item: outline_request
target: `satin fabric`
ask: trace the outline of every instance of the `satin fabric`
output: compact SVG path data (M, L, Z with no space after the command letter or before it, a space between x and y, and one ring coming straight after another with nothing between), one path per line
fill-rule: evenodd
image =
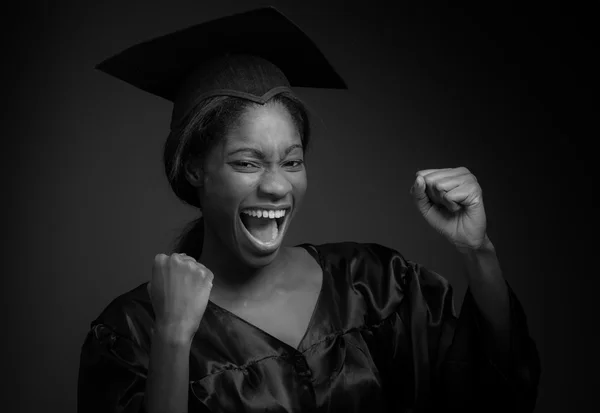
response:
M440 412L444 411L530 412L534 410L540 373L540 363L537 349L528 332L525 314L514 293L509 287L511 314L511 348L509 354L497 352L471 294L467 291L459 319L454 312L452 288L443 277L405 258L398 252L377 244L348 243L317 245L301 244L319 263L323 271L323 283L309 326L298 348L293 348L210 301L192 345L190 357L189 412ZM78 413L115 412L126 413L141 412L148 364L154 316L145 283L113 300L92 324L81 350L78 392Z

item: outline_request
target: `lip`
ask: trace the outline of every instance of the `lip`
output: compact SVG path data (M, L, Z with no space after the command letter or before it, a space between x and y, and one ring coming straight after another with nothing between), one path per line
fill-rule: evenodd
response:
M291 209L291 205L287 204L283 205L257 205L245 207L240 208L240 212L246 210L254 210L258 209L267 210L287 210Z
M276 251L281 246L291 215L291 206L278 206L276 207L272 206L248 207L243 207L240 211L251 209L278 210L287 210L280 228L277 239L271 243L262 243L252 236L241 220L241 211L238 215L238 220L241 230L251 246L261 254L270 254Z

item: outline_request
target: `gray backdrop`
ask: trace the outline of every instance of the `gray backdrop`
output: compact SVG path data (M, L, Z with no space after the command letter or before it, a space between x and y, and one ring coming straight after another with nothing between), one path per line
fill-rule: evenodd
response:
M465 10L445 8L426 10L406 5L389 8L381 1L369 1L370 8L307 0L300 2L271 1L298 24L317 42L350 86L350 91L296 90L314 112L315 136L307 160L309 188L305 203L288 233L287 244L352 240L385 244L447 277L455 287L459 307L466 288L460 256L419 215L408 192L418 169L466 166L477 176L483 188L490 236L496 247L506 277L522 302L542 358L543 373L537 412L560 411L579 406L587 394L577 369L590 362L578 324L590 278L576 268L581 254L574 232L586 209L571 211L571 197L585 165L576 162L578 146L567 132L567 109L577 102L566 96L577 78L570 71L566 29L554 21L571 24L568 16L552 10ZM92 69L96 63L132 44L203 21L268 3L252 1L109 2L61 2L61 7L40 0L5 15L4 58L4 208L4 264L2 315L6 401L14 412L52 411L75 412L79 350L90 323L114 297L148 280L154 254L168 251L181 228L196 215L194 210L181 204L170 191L161 164L161 149L168 132L171 105Z

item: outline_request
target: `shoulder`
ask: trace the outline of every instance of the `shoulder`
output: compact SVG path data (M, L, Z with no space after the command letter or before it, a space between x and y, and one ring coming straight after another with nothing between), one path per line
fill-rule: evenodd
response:
M345 242L328 243L316 245L310 244L303 244L309 247L313 248L321 260L321 264L330 268L349 270L348 271L355 276L358 276L375 271L379 268L380 270L390 272L403 273L414 264L408 260L398 251L386 246L376 243L363 243L347 241Z
M91 323L91 330L99 334L108 334L119 337L128 339L143 347L149 345L149 341L154 318L151 302L147 290L147 283L144 283L114 298L100 313Z
M415 262L408 259L400 252L392 248L375 243L339 242L316 245L307 244L313 248L320 258L322 267L330 273L339 292L345 289L365 303L369 309L382 317L389 315L407 297L437 294L441 291L446 290L448 282L440 275Z
M340 242L318 244L302 244L302 245L314 248L322 257L326 257L328 260L337 262L351 260L371 259L380 260L386 260L394 257L405 260L401 253L389 247L375 243L363 243L348 241Z
M390 247L376 243L340 242L317 245L312 245L326 263L340 265L352 265L352 273L356 276L369 272L377 271L391 275L399 280L402 279L407 283L413 280L421 282L436 282L436 280L445 281L443 277L423 265L408 258L402 253Z
M377 322L392 312L396 305L402 300L404 287L410 267L406 259L397 250L375 243L338 242L316 245L309 244L308 247L313 249L313 253L320 261L323 271L328 273L341 305L347 305L355 309L362 307L369 316L370 322Z
M80 384L89 389L95 389L104 396L109 389L107 387L116 380L124 380L128 377L132 379L147 377L148 357L150 350L150 344L152 321L145 303L149 301L145 283L113 299L92 322L89 330L81 347L79 368Z

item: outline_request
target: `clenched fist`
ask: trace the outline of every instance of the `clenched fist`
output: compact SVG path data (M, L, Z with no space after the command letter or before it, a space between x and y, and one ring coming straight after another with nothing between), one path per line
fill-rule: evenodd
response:
M168 335L171 339L179 341L191 340L198 328L206 308L212 287L213 276L212 272L193 258L183 254L173 254L169 256L161 253L155 256L151 280L148 284L148 290L155 314L155 330Z
M430 225L442 234L461 251L473 250L483 247L489 239L486 234L486 216L482 196L482 190L475 176L465 167L455 168L433 169L419 171L411 191L415 199L417 207Z

